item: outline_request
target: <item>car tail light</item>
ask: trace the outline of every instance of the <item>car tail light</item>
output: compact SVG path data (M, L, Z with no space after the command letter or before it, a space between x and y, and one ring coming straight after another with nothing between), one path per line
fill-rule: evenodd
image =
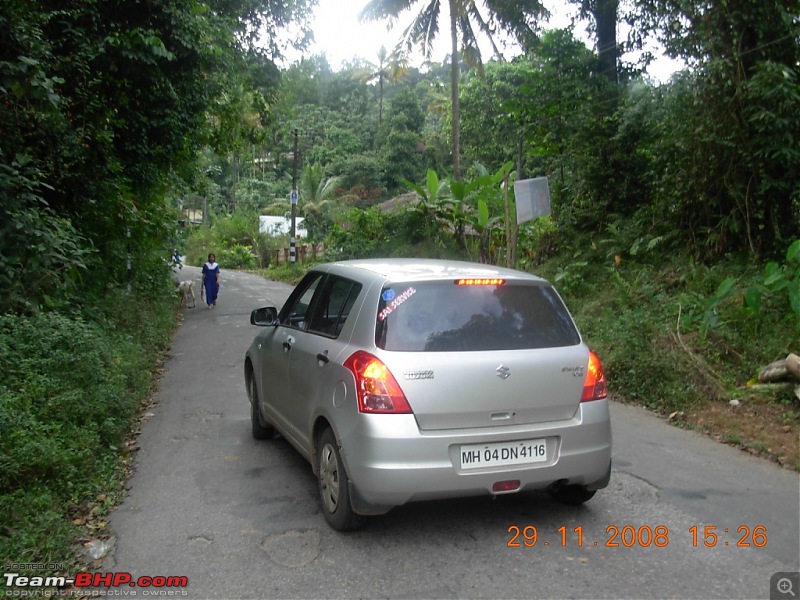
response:
M355 378L356 389L359 411L363 413L396 414L405 414L412 413L411 407L396 380L389 370L379 359L364 351L357 351L344 362L344 366L352 372Z
M588 366L582 394L581 398L581 402L585 402L602 399L607 397L607 389L604 371L600 360L595 352L590 351Z
M464 279L460 279L454 280L454 283L459 286L501 286L505 284L505 279L497 278L466 278Z

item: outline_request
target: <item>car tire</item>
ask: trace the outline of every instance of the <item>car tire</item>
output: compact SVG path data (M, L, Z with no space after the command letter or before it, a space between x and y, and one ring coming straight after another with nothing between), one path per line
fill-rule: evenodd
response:
M272 437L274 432L273 428L264 420L260 407L257 386L254 376L250 376L247 382L247 388L251 409L251 431L253 438L259 440L268 439Z
M575 506L581 505L591 499L595 494L597 490L589 490L585 487L580 485L566 485L549 491L550 495L559 502L566 505Z
M353 512L350 500L349 479L342 461L335 435L330 428L326 428L320 436L316 452L318 484L321 504L325 518L333 529L339 531L346 531L355 529L363 525L364 521L363 517Z

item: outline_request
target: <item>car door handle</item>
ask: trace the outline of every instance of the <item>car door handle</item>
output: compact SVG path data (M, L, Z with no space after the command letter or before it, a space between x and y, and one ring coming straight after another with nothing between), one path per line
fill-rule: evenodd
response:
M327 364L329 361L329 357L325 354L321 353L317 353L316 357L320 363Z

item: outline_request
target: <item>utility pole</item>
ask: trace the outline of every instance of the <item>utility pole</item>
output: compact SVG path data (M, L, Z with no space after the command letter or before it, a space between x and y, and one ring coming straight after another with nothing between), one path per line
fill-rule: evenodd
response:
M298 197L297 183L298 165L298 132L296 128L293 132L294 142L292 183L291 198L291 220L290 243L290 248L289 259L290 263L296 263L296 213Z

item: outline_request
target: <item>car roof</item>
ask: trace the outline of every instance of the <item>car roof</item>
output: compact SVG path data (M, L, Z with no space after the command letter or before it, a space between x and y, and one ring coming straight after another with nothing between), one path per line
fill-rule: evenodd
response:
M531 274L498 266L460 261L440 259L410 258L386 258L384 259L358 259L318 265L315 269L345 275L349 273L353 275L354 270L390 281L416 281L458 278L497 278L543 282L543 279Z

